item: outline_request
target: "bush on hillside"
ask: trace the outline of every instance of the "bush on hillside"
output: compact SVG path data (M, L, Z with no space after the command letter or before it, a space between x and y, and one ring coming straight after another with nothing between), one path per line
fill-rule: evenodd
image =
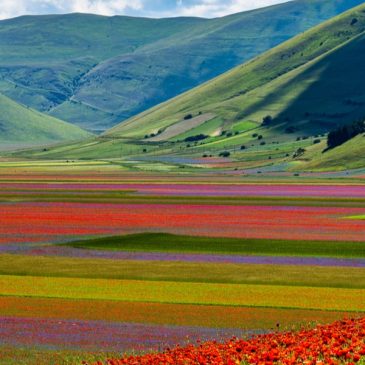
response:
M268 115L264 117L262 123L263 126L267 126L271 124L273 121L273 119L271 115Z
M297 158L302 156L306 151L304 148L299 148L294 152L293 157L293 158Z
M290 134L295 132L296 130L296 128L292 126L285 128L285 133L286 133Z
M365 125L364 121L356 121L354 123L338 127L338 128L328 134L327 143L328 149L331 149L343 144L344 143L358 135L365 132Z
M194 142L203 140L207 138L208 138L208 136L203 134L200 134L198 135L186 137L184 141L187 142Z
M230 152L228 151L224 151L220 153L219 156L219 157L223 157L226 158L230 156Z

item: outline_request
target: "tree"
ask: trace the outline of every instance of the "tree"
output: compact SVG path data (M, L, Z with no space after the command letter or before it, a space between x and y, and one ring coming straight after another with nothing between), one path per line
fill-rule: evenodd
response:
M271 124L273 120L272 116L270 115L268 115L264 117L262 123L263 126L267 126Z
M200 134L198 135L186 137L184 141L187 142L194 142L203 140L207 138L208 138L208 136L203 134Z
M365 126L364 121L357 121L351 124L341 126L336 129L332 131L328 134L327 141L328 149L331 149L343 144L344 143L358 135L364 132L365 132Z
M226 158L230 156L230 152L228 151L224 151L220 153L219 156L219 157L223 157Z

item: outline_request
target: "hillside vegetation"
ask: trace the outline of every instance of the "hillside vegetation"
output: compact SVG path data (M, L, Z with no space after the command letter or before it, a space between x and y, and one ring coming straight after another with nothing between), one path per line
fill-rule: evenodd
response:
M28 146L46 144L64 141L68 141L84 139L92 135L78 127L26 107L16 103L5 96L0 94L0 150L5 149L23 146Z
M141 138L148 133L181 121L186 114L213 113L221 117L224 128L234 128L236 124L246 120L253 121L259 125L267 113L274 117L273 125L282 130L288 127L310 133L324 132L329 130L339 123L349 122L365 114L365 91L362 85L365 76L364 55L365 6L363 5L337 18L315 28L273 49L251 61L197 88L113 128L107 135Z
M182 167L189 171L201 168L248 170L252 173L287 171L318 170L340 170L365 166L361 146L365 145L362 134L338 147L325 151L327 147L327 133L339 127L365 118L365 90L362 83L365 78L365 4L363 4L306 32L246 63L192 90L153 108L113 128L92 142L61 146L47 151L32 151L29 155L39 158L117 159L141 169L155 169L174 170Z
M105 17L81 14L38 16L27 16L0 22L0 92L20 103L94 131L102 131L134 115L196 86L263 52L327 19L363 2L359 0L298 0L270 7L210 20L197 18L149 19L125 17Z

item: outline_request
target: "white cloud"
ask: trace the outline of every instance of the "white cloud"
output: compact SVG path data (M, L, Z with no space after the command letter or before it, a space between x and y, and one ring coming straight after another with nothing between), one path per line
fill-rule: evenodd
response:
M201 0L198 4L190 5L191 6L184 5L184 1L180 0L179 15L185 16L214 17L218 17L226 15L240 12L250 10L257 8L276 4L285 2L285 0L230 0L226 1L216 0Z
M142 10L143 6L142 0L72 0L0 0L0 19L4 19L27 14L61 13L79 12L86 13L93 13L103 15L109 15L122 14L129 10L133 10L137 11Z
M19 15L26 13L26 8L25 1L5 0L0 0L0 19L4 19Z
M113 15L123 13L127 8L135 10L141 10L143 6L142 2L139 0L134 0L132 1L126 0L73 0L67 11L75 12L88 13L94 13L104 15Z

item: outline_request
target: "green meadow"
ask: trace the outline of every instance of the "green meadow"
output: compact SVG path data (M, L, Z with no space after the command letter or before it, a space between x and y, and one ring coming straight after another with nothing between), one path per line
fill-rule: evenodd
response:
M65 244L74 248L119 251L175 252L198 253L213 253L243 255L309 256L347 258L365 258L364 242L319 241L282 240L268 239L245 239L218 237L181 236L162 233L144 233L130 235L111 237L105 237L87 240L70 242Z

